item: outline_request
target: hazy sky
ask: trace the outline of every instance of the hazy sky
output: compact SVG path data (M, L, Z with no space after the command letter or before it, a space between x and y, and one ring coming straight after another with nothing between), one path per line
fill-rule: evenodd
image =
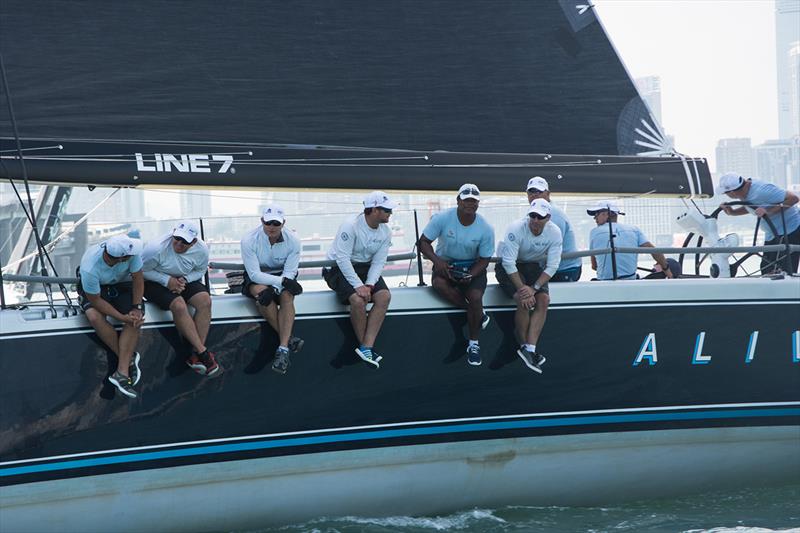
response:
M677 149L688 155L708 157L714 170L714 150L718 139L732 137L751 137L754 145L778 136L775 52L774 0L595 0L596 11L618 52L633 78L651 75L661 76L663 126L668 133L674 135Z

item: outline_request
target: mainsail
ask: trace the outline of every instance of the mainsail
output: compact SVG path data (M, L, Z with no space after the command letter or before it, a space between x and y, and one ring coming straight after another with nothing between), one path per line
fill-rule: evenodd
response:
M653 167L636 157L607 168L611 157L659 154L671 150L658 124L647 110L598 21L589 1L580 0L473 2L269 1L225 3L208 1L111 3L95 0L73 2L4 0L0 7L0 40L21 137L53 139L44 143L23 142L24 149L64 143L65 150L29 153L48 156L85 155L74 171L75 158L56 172L33 161L31 179L58 182L61 174L80 174L87 183L129 185L147 184L141 172L90 170L94 158L117 153L132 161L136 154L173 154L241 152L243 142L254 148L256 159L331 159L334 154L348 161L354 174L371 175L371 188L452 190L451 172L420 173L415 165L394 166L398 160L459 165L458 182L470 179L488 190L517 191L521 180L536 172L560 183L559 192L654 192L658 194L710 194L711 186L705 161L661 156ZM362 182L343 180L342 165L325 174L317 161L305 170L276 164L255 166L259 186L363 188ZM163 174L158 185L233 185L228 176L177 172ZM2 178L17 176L9 140L0 140ZM195 151L169 146L143 148L129 138L164 144L201 142ZM353 170L364 149L376 150L363 170ZM0 135L11 136L8 115L0 112ZM67 146L80 139L96 139L115 142ZM376 160L395 170L375 175ZM551 159L555 154L593 156ZM561 164L580 167L567 174ZM32 28L47 28L46 35Z

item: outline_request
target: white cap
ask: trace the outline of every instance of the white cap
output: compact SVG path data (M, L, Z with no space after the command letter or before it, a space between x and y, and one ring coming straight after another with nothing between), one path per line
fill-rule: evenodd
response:
M190 243L194 241L199 236L199 229L196 223L190 220L183 220L173 229L172 236L179 237Z
M480 200L480 191L477 185L469 183L464 183L460 188L458 192L458 198L462 200L469 198Z
M740 188L744 185L746 180L739 174L735 173L726 173L720 178L719 183L719 188L722 193L727 193L736 190Z
M285 220L285 214L283 208L275 204L270 204L265 206L262 212L261 218L262 222L279 221L282 225Z
M539 176L535 176L530 179L527 184L526 191L531 190L529 189L534 189L541 192L549 191L548 182L543 178Z
M538 198L531 202L528 212L529 215L534 213L543 217L549 216L551 213L551 204L546 200L542 198Z
M615 213L624 215L625 213L621 212L619 206L615 202L606 200L598 201L592 209L587 209L587 213L592 216L595 216L598 212L605 211L609 211Z
M393 209L397 207L397 203L391 200L385 192L381 191L373 191L364 198L363 202L364 208L374 208L378 207L386 209Z
M121 234L112 237L105 242L105 248L107 253L114 258L118 258L126 256L132 256L139 255L141 252L143 247L141 239L133 239L127 235Z

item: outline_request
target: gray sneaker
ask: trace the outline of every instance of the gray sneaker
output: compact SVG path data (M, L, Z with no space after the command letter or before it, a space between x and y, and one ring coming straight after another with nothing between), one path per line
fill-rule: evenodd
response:
M304 339L297 337L293 336L289 338L288 346L290 353L296 353L302 350L304 343Z
M290 366L290 355L288 351L284 349L278 348L275 353L275 357L271 366L272 370L280 374L285 374Z
M520 347L517 351L518 356L522 359L526 366L535 372L542 374L541 366L546 360L546 358L540 354L538 354L527 349Z
M119 371L115 371L108 379L122 394L131 398L135 398L138 396L136 392L133 388L131 379L127 376L123 375Z
M141 378L141 373L139 365L140 360L140 356L139 352L133 352L130 364L129 365L129 375L133 386L137 385Z
M480 349L479 345L475 344L470 344L467 348L466 355L467 353L467 361L470 365L475 366L479 366L483 363L480 354Z

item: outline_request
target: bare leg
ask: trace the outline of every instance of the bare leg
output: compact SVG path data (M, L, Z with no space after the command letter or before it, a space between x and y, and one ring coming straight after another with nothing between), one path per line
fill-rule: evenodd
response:
M354 292L349 298L350 310L350 317L354 332L359 343L363 345L368 346L364 341L367 327L367 323L366 302Z
M526 308L517 302L517 306L514 317L515 325L515 331L518 343L527 343L527 332L528 332L531 320L531 312Z
M279 346L288 347L288 343L291 335L295 318L294 295L285 290L280 295L280 306L277 319L279 326Z
M106 321L106 316L93 308L88 308L85 313L87 319L94 329L101 341L115 354L119 357L119 339L116 331L113 326Z
M366 346L374 346L377 337L385 317L391 298L390 290L382 290L373 294L373 306L366 320L366 327L362 343Z
M531 316L530 323L528 328L526 337L527 343L535 345L537 342L543 328L545 322L550 299L548 293L537 293L535 296L535 308Z
M174 321L179 332L192 346L196 353L202 353L207 349L199 336L194 322L190 314L185 301L181 296L172 300L169 308L172 313Z
M128 371L134 349L138 340L140 332L140 328L125 324L119 336L119 343L118 364L117 371L126 376L129 376Z
M432 285L438 294L451 304L463 309L468 307L467 301L463 294L445 279L437 276L432 279Z
M466 297L467 303L467 312L469 335L469 340L478 340L478 337L481 330L481 324L484 312L483 310L482 299L484 290L472 289L467 291Z
M277 305L273 302L266 306L263 306L256 302L257 309L261 315L274 330L274 331L279 332ZM257 298L259 293L268 287L262 285L250 285L250 294Z
M191 306L195 308L194 321L195 327L201 343L205 345L210 327L211 311L211 298L208 292L201 292L191 297L188 302Z

